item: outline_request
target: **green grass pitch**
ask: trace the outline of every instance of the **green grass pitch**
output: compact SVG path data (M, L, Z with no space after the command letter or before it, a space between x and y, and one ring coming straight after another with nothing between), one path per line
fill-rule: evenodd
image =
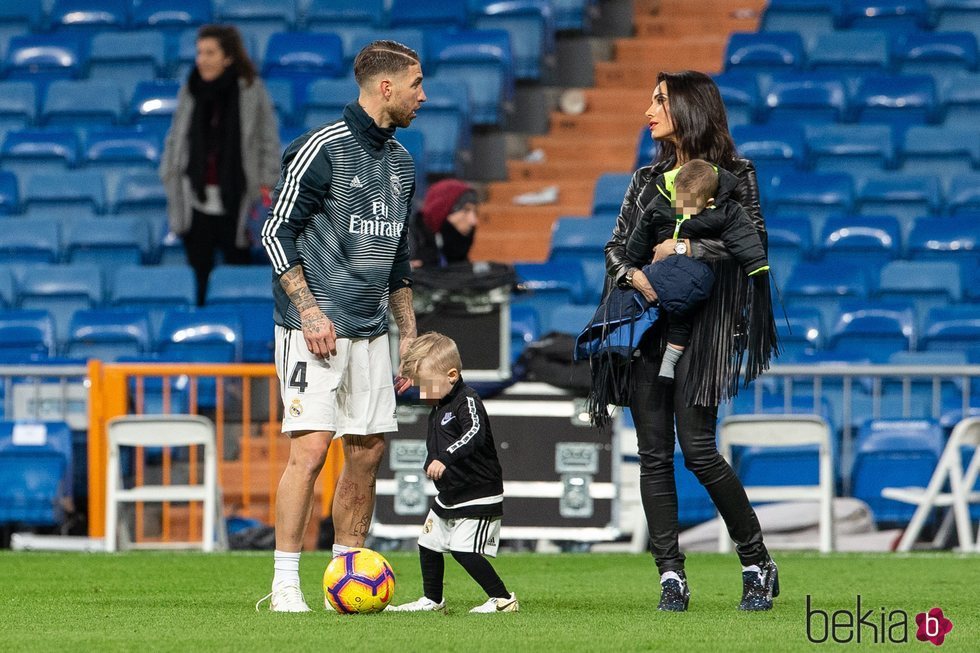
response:
M253 606L271 582L271 552L218 554L140 552L114 555L1 552L0 651L363 651L375 653L394 651L505 651L509 653L556 651L780 651L867 648L874 635L884 640L883 629L863 627L861 647L856 644L856 628L837 632L852 637L850 645L812 644L807 638L807 594L813 610L855 612L856 595L862 596L862 613L871 610L870 622L880 624L884 606L886 630L899 620L893 610L908 612L908 642L898 646L910 650L932 650L933 644L916 640L915 614L939 606L954 625L940 651L980 651L980 557L951 554L869 555L785 553L777 555L783 592L771 613L740 614L736 609L740 594L740 571L735 555L696 554L689 556L687 568L693 595L689 613L668 614L655 611L660 589L650 557L622 554L502 554L495 563L509 589L516 592L522 604L519 614L471 615L466 611L486 598L451 558L446 557L446 613L341 616L324 610L320 581L328 556L320 552L304 554L301 566L304 590L314 613L297 615L256 612ZM422 593L417 556L410 553L388 554L397 576L395 603L413 600ZM819 639L824 633L819 615L812 619L811 635ZM870 643L872 650L894 646Z

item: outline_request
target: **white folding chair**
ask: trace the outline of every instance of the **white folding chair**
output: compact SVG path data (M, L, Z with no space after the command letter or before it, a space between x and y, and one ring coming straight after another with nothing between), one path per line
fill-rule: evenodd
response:
M932 509L951 506L955 522L959 545L962 550L980 552L980 529L974 541L969 510L971 504L980 503L980 492L975 489L980 469L980 417L966 418L956 424L927 487L888 487L882 489L882 497L918 506L897 547L898 551L908 551L912 549ZM973 454L969 464L964 471L962 450L966 447L973 447ZM948 481L949 491L945 490Z
M833 518L834 480L829 426L821 417L814 415L738 415L725 418L719 428L719 448L723 456L731 463L733 446L750 446L779 447L819 445L819 485L767 486L746 486L745 490L750 501L818 501L820 505L819 534L819 551L832 552L835 548ZM723 520L719 520L719 552L731 551L731 541Z
M107 424L108 453L105 537L106 551L115 552L118 546L118 513L120 504L140 502L176 502L199 501L203 503L202 541L198 543L185 542L167 543L166 548L200 546L206 553L215 550L216 530L218 535L218 549L228 548L220 491L217 481L217 459L215 427L212 421L204 417L193 415L129 415L110 419ZM125 446L132 447L167 446L172 447L203 446L204 453L203 470L203 484L191 485L144 485L128 489L123 489L120 465L120 449Z

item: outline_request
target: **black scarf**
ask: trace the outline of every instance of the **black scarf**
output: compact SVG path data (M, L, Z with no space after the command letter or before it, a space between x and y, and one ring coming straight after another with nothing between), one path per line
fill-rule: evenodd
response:
M464 235L460 232L446 219L440 231L442 238L441 255L445 260L445 264L467 261L469 253L473 243L476 230L475 227L468 235Z
M208 160L213 157L216 161L221 198L227 214L237 216L245 186L245 178L242 163L239 90L237 72L229 66L218 78L210 82L204 81L195 67L188 78L188 88L195 101L189 132L190 154L186 172L199 201L204 201Z

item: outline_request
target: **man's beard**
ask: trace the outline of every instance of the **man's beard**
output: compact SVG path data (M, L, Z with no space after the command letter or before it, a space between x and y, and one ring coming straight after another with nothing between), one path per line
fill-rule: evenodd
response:
M406 110L390 113L390 117L395 126L399 128L405 128L409 127L412 121L412 115L413 111L409 109Z

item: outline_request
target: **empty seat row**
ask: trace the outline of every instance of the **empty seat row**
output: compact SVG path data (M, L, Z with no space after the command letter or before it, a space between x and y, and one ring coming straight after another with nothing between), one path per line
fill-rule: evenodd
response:
M809 38L832 31L836 28L877 29L899 32L932 28L938 31L967 30L980 34L980 7L967 0L769 0L760 27L766 31L796 31Z
M66 170L59 166L61 159L41 159L22 161L22 167L4 158L3 164L4 170L0 170L0 207L8 214L24 213L62 219L89 217L106 213L124 213L161 215L165 213L166 199L160 179L155 172L131 172L125 167L117 178L109 179L109 173L98 169ZM35 171L16 175L6 168Z
M977 39L972 32L913 32L896 35L870 30L834 31L819 35L808 45L798 32L742 32L731 34L725 57L725 71L776 72L807 70L830 70L836 72L896 72L934 75L960 71L976 71L978 63Z
M845 72L835 67L825 72L797 72L757 73L741 71L728 72L715 77L732 125L755 123L783 124L806 123L854 122L911 125L937 122L952 126L975 127L980 104L979 77L970 73L944 75L938 80L932 76L919 74L901 75L860 72Z

